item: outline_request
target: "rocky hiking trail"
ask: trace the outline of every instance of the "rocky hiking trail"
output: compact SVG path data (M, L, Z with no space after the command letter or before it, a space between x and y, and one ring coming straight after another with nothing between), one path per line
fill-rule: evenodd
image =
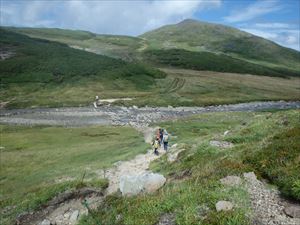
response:
M153 154L153 150L149 149L147 153L137 155L134 159L127 161L122 161L116 162L112 168L101 170L97 172L101 178L107 178L109 181L109 187L105 190L98 190L91 188L85 188L75 191L67 191L57 196L48 203L42 210L21 215L17 219L17 224L40 225L74 225L82 215L88 214L88 210L87 206L91 209L97 208L102 202L104 197L118 191L120 187L120 181L124 175L137 176L150 173L149 166L152 161L157 159L166 153L163 149L159 149L159 156ZM138 131L143 131L145 142L149 143L155 133L156 128L144 127L137 127ZM170 154L176 151L176 145L170 148ZM85 199L86 205L82 204Z

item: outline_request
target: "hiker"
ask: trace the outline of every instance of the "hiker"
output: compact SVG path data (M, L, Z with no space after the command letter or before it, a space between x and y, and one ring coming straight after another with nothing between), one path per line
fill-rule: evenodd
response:
M169 136L166 130L165 130L163 134L163 141L164 149L166 152L168 148L168 144Z
M93 104L96 109L99 105L100 107L100 100L98 96L95 96L95 102Z
M156 138L153 142L152 144L154 148L154 153L155 155L159 155L158 149L159 145L159 139L157 136Z
M159 129L159 134L160 144L162 148L163 142L163 137L164 129Z

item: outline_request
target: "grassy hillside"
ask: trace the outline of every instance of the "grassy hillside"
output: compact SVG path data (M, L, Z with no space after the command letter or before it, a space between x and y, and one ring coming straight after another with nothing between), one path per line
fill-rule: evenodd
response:
M143 46L144 41L140 38L128 36L116 35L107 35L95 34L87 31L73 30L60 29L52 28L14 28L10 27L5 29L35 38L39 38L59 42L64 43L74 48L85 50L91 52L116 58L120 58L127 61L131 61L136 58L136 54L139 48Z
M0 183L1 187L0 200L0 208L3 209L8 206L14 206L5 212L0 210L0 216L1 224L12 224L15 216L19 213L37 208L46 202L58 193L66 189L75 188L85 172L85 179L86 185L105 185L98 171L104 168L111 167L114 162L133 158L137 154L145 152L147 147L143 139L134 129L127 127L107 127L101 126L97 127L73 128L53 127L39 126L33 127L11 126L1 125L1 146L6 146L1 148L1 160Z
M177 24L164 26L155 30L147 32L140 36L149 41L152 49L172 49L172 48L189 50L190 51L205 51L220 52L228 54L238 58L249 59L271 63L275 66L280 65L295 68L299 73L300 67L300 52L280 46L275 43L270 41L239 30L234 28L222 25L203 22L192 20L185 20Z
M245 172L254 171L259 178L268 178L271 183L278 185L280 190L287 196L299 199L300 186L299 185L300 177L298 165L300 152L299 145L299 109L289 111L246 113L211 113L200 115L190 118L169 122L159 125L165 128L173 135L170 139L171 145L177 143L179 148L185 149L174 163L168 162L166 155L159 159L152 164L152 169L165 175L168 181L162 189L151 195L141 195L124 199L120 195L108 196L101 206L90 215L81 220L81 225L93 224L96 220L104 224L137 224L141 225L156 224L161 216L166 214L174 216L177 224L222 225L250 225L255 218L250 207L250 197L243 186L233 187L227 187L221 184L219 180L229 175L241 176ZM233 201L234 209L228 212L217 212L214 205L221 200ZM230 149L220 149L209 144L210 140L230 141L234 143L234 147ZM226 129L230 131L228 135L222 135ZM263 162L266 167L260 167Z
M225 54L217 54L209 52L198 52L188 51L181 49L170 49L168 50L149 50L144 52L144 57L155 65L176 67L188 69L199 70L213 71L222 72L228 72L246 74L250 74L270 76L277 76L281 77L292 76L299 76L300 74L298 71L289 69L282 67L269 67L262 65L260 65L236 58L229 56Z
M40 39L34 39L27 36L4 30L1 30L0 43L0 48L5 49L14 55L10 58L0 61L1 95L1 102L9 101L11 105L20 107L35 104L41 105L49 103L55 104L55 100L61 96L57 96L50 100L49 98L53 92L64 95L66 105L78 96L80 96L84 90L87 91L90 85L97 83L98 90L116 90L139 91L149 90L155 83L155 79L164 77L164 74L160 71L144 65L134 63L130 63L84 51L71 48L64 44ZM88 93L92 98L98 93L94 90ZM48 97L39 95L44 92L48 93ZM77 103L81 103L82 99L76 99ZM20 97L24 102L20 104ZM75 89L80 89L78 94Z

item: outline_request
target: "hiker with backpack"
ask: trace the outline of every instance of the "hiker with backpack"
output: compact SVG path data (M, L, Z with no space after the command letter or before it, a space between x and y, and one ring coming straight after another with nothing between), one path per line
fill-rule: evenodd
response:
M159 132L160 145L162 148L163 142L163 137L164 129L161 129L160 127Z
M159 155L158 148L160 144L159 143L159 139L160 138L156 137L152 144L154 148L154 153L155 155Z
M162 138L164 149L166 152L168 148L168 146L169 136L167 131L165 130L163 134L163 140Z

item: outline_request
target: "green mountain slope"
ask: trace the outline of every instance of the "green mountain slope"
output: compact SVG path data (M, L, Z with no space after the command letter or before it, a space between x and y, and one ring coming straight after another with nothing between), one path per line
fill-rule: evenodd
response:
M138 37L111 35L101 35L83 31L46 28L4 28L6 29L33 37L64 43L74 48L79 49L128 61L141 61L145 63L150 63L155 66L173 66L181 68L227 72L244 73L272 76L300 76L300 53L294 50L282 47L270 41L239 30L231 27L192 20L186 20L174 25L168 25L146 33ZM174 52L176 56L174 59Z
M201 51L222 52L233 56L255 61L264 61L275 65L291 66L295 69L300 69L300 54L298 51L283 47L271 41L265 39L234 28L222 25L203 22L188 19L190 20L185 20L177 24L164 26L158 29L146 33L140 36L146 39L151 43L151 47L155 49L164 49L177 48L192 51Z
M6 27L5 29L22 34L35 38L39 38L64 43L71 47L96 53L101 55L105 55L110 57L119 58L128 61L132 61L135 57L136 52L143 46L143 39L135 37L126 36L118 35L104 35L96 34L86 31L75 30L71 30L52 28L22 28Z
M86 97L92 98L98 92L108 92L108 90L124 90L131 91L148 90L151 86L155 84L155 79L166 76L160 71L141 64L130 63L84 51L71 48L64 44L40 39L34 39L30 37L1 29L0 44L1 55L7 54L11 57L0 61L1 97L1 101L14 101L19 98L26 98L23 103L18 102L19 107L29 105L28 100L32 106L39 98L38 105L43 105L53 101L69 103L74 102L87 102ZM40 102L41 92L45 92L44 103ZM57 93L53 97L51 93ZM64 99L56 99L60 97Z
M144 52L144 58L156 65L165 66L178 67L187 69L200 70L212 71L221 72L230 72L246 74L252 74L270 76L286 77L287 76L297 76L299 75L298 71L277 67L270 67L250 62L224 54L216 54L209 52L197 52L189 51L182 49L169 49L167 50L149 50Z

